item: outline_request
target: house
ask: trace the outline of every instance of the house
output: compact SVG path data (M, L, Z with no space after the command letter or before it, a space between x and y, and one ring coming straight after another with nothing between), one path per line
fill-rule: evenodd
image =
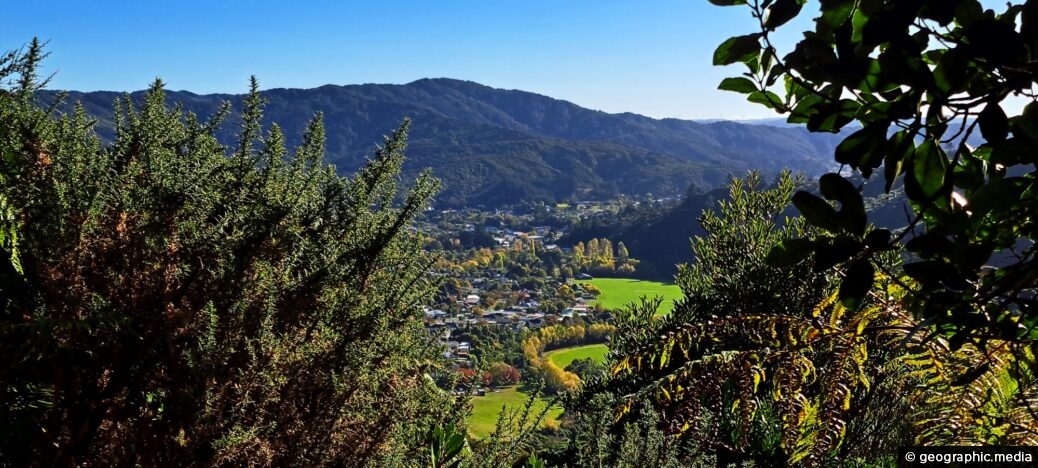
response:
M504 310L494 310L483 314L482 318L488 321L503 325L511 324L516 318L516 312Z
M546 325L545 315L541 313L536 313L532 314L527 314L520 318L520 324L524 325L531 329L536 329Z
M467 356L471 350L471 344L468 342L464 342L450 341L446 343L449 351L453 354L459 357L467 357Z
M447 316L449 314L445 311L434 309L426 309L424 312L425 317L436 320L437 319L441 319Z
M426 329L429 334L434 338L439 340L444 341L449 339L452 332L445 324L441 323L434 323L427 326Z
M479 303L480 302L480 298L478 295L474 294L471 294L467 295L464 302L469 305L475 305Z
M546 320L543 318L526 318L528 319L523 319L520 323L531 329L538 329L546 325Z
M588 307L582 304L578 304L568 308L562 310L562 311L559 315L563 317L586 316L588 315Z

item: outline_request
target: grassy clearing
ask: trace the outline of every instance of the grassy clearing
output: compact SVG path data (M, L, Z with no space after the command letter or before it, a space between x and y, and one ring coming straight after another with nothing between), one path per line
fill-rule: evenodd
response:
M606 344L593 344L591 345L580 346L555 350L545 353L545 357L552 361L561 368L565 369L569 364L578 359L590 358L600 364L605 362L605 357L608 351Z
M602 293L596 300L606 309L622 309L629 303L637 303L641 297L651 298L658 295L664 298L658 313L670 313L673 309L674 301L682 298L682 293L677 284L621 278L598 278L590 280L576 280L580 283L590 283L601 289Z
M471 399L473 407L472 413L468 421L468 430L471 437L482 438L488 435L495 429L499 415L504 405L510 411L514 409L521 409L527 402L528 394L520 391L514 386L494 392L489 392L484 396L476 396ZM553 407L548 412L542 422L555 421L562 414L562 407ZM534 404L534 416L544 409L548 402L543 399L538 399Z

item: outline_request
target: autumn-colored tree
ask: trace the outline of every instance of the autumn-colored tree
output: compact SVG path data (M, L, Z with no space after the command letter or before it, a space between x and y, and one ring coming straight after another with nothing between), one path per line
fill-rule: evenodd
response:
M518 383L521 377L519 371L512 366L502 362L496 362L491 364L488 370L488 374L490 375L490 384L498 387L505 386L514 385Z
M573 249L574 262L578 268L582 266L585 261L587 254L585 244L582 242L578 242Z

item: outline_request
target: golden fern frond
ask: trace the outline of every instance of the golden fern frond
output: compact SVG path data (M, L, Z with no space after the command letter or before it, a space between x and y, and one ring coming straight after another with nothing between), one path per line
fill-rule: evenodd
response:
M842 335L836 340L832 365L828 366L822 382L816 430L812 431L810 442L806 447L800 446L791 459L793 463L805 460L811 465L822 465L828 455L842 443L846 430L846 414L850 410L853 396L856 388L869 386L865 370L865 362L868 358L866 341L859 335Z
M698 440L703 447L735 449L746 445L760 406L768 399L769 414L775 417L776 440L790 462L818 466L831 461L839 452L858 398L872 387L872 374L883 363L872 359L869 346L888 344L885 334L903 336L910 319L892 314L897 304L877 299L858 309L846 309L833 292L803 316L773 315L732 315L679 326L613 362L612 374L633 379L637 391L621 397L615 417L622 418L638 402L652 402L672 435ZM718 434L723 420L727 433Z
M917 444L961 445L993 444L1000 445L1030 445L1038 443L1038 394L1031 351L1023 344L989 339L984 351L969 342L953 352L943 337L924 341L917 338L906 346L912 351L899 359L899 363L911 369L904 376L915 380L917 385L912 397L916 408Z
M761 349L768 348L793 348L808 347L819 335L818 329L809 321L800 317L777 315L746 315L709 319L705 323L686 325L661 336L659 341L649 343L629 355L620 357L612 366L612 373L617 374L658 371L665 370L677 363L692 360L717 352Z

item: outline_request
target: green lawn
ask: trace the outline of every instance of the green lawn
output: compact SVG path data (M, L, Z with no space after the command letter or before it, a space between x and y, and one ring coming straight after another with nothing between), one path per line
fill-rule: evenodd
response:
M545 356L561 368L565 369L569 364L578 359L590 358L600 364L605 362L605 357L608 351L606 344L593 344L591 345L580 346L555 350L545 353Z
M622 309L629 303L633 302L637 303L642 296L649 298L659 295L664 298L659 310L660 313L668 313L672 311L674 301L682 297L681 289L675 284L622 278L598 278L590 280L574 280L578 283L589 283L595 285L603 292L596 300L606 309Z
M477 438L485 437L495 429L499 414L505 405L509 410L517 408L521 409L526 403L528 397L526 393L519 391L517 387L508 387L495 392L489 392L484 396L476 396L471 399L473 407L472 413L468 421L468 430L470 435ZM563 410L559 407L552 407L545 417L545 421L554 421L560 416ZM547 405L547 401L540 399L534 404L535 416Z

